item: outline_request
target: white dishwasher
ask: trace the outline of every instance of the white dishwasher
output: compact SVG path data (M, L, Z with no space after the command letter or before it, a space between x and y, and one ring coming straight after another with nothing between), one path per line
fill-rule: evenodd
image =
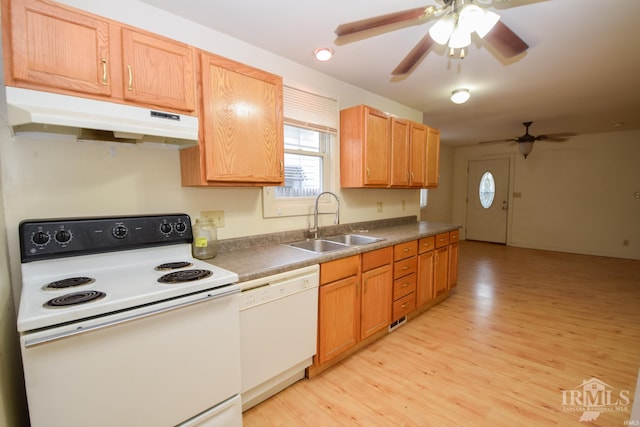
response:
M317 334L319 265L311 266L245 282L239 284L242 290L240 301L241 380L242 408L243 412L305 377L305 368L311 365L313 356L316 352Z

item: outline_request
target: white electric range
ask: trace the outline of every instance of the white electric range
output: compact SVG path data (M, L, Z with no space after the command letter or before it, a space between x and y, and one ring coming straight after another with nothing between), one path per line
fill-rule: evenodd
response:
M19 228L21 249L22 290L17 322L20 338L31 425L100 426L241 426L238 298L238 275L191 256L191 221L186 214L156 215L96 218L73 218L22 221Z

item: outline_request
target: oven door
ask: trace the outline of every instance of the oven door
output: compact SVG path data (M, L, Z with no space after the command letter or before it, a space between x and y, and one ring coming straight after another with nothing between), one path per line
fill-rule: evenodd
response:
M238 292L237 284L220 289L196 294L111 315L37 332L21 335L21 344L30 417L32 427L60 425L66 427L107 426L174 426L205 413L215 413L216 406L233 398L240 391ZM241 410L229 411L237 414L222 425L241 426Z

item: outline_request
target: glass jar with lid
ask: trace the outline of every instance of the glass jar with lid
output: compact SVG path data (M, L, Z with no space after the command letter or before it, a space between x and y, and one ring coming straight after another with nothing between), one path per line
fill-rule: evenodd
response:
M192 249L192 253L195 258L203 260L214 258L217 254L217 229L212 220L205 218L197 218L192 228L193 236Z

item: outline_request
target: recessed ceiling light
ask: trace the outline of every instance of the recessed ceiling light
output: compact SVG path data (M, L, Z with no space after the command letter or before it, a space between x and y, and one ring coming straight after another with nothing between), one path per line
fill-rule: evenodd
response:
M451 95L451 101L457 104L461 104L467 102L470 97L470 93L469 89L464 88L460 88L453 91Z
M314 55L317 60L323 62L325 62L331 59L333 54L333 50L329 48L323 47L322 48L318 48L314 50Z

